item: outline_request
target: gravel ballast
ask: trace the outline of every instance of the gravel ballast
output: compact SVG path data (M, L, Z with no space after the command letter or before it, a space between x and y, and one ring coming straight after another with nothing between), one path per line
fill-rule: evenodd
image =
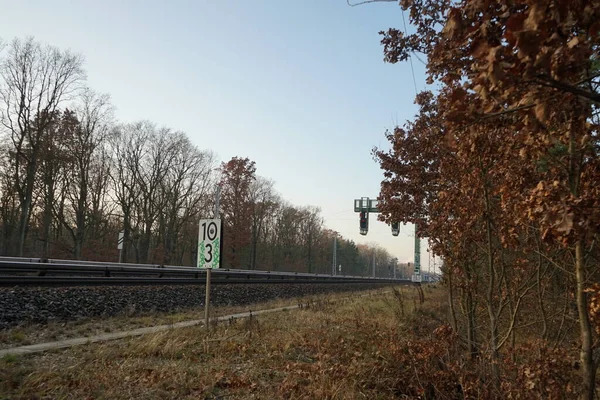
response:
M149 314L155 312L177 312L204 306L205 292L204 286L99 286L97 287L52 287L32 288L28 287L0 288L0 329L6 329L22 324L43 324L53 321L70 321L96 317L109 317L123 315L131 316ZM211 304L217 306L232 306L252 304L280 298L293 298L324 293L369 290L383 285L358 284L267 284L237 285L216 285L211 288Z

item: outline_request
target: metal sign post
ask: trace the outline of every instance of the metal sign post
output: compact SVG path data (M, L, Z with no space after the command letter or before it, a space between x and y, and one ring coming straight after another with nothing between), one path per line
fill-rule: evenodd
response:
M222 241L221 219L219 219L219 206L221 185L217 185L215 199L214 218L200 220L199 227L198 255L197 260L197 267L206 269L205 302L204 311L205 309L205 329L210 330L209 322L211 275L212 268L220 268Z
M209 323L209 316L210 296L211 274L212 268L207 268L206 271L205 297L204 317L205 321L205 326L206 330L210 330Z
M420 239L418 235L418 228L415 223L415 231L414 254L414 265L412 281L415 282L421 282L422 278L420 268L421 267L420 262Z
M334 238L333 249L333 253L332 272L332 276L336 275L337 254L337 232L336 231Z
M118 235L118 247L117 247L119 251L119 258L118 262L121 263L123 262L122 258L124 241L124 231L120 231Z
M375 263L376 257L376 252L377 251L373 250L373 254L372 271L372 277L375 278L376 276L376 261Z
M205 304L205 323L208 330L208 324L210 300L210 289L211 269L220 267L221 237L221 219L202 219L199 224L199 235L198 256L197 267L206 269Z

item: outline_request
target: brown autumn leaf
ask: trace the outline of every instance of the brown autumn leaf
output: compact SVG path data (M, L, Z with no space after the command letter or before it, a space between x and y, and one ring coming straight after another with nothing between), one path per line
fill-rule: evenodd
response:
M525 20L528 17L523 13L514 13L509 17L505 24L506 32L509 33L509 31L512 35L512 33L522 31Z
M549 46L543 46L538 53L535 59L534 68L540 68L543 70L548 69L550 66L551 55L550 48Z
M537 55L540 51L540 39L536 31L522 31L515 34L517 38L516 45L518 48L518 57L526 62L530 59L535 59Z
M556 231L561 233L568 234L570 233L573 228L574 220L574 213L572 212L565 212L561 215L561 219L555 226Z
M446 24L442 30L442 35L447 38L453 38L458 30L462 27L462 24L459 9L454 8L450 11L448 20Z
M486 40L481 40L476 42L471 46L470 54L475 58L480 58L484 56L488 53L490 47Z
M539 30L540 25L546 18L546 9L547 5L543 2L534 2L530 7L528 15L523 24L523 28L526 30L535 31Z
M536 117L539 121L543 123L547 121L548 117L548 109L547 105L543 102L538 102L535 106L534 108L534 112Z
M567 47L570 49L574 48L576 46L580 43L581 38L579 36L575 36L567 43Z

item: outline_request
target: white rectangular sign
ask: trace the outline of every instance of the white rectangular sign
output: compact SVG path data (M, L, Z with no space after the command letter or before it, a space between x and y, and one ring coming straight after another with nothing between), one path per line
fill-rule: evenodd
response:
M211 268L215 269L220 268L221 223L221 219L201 219L199 225L198 257L197 266L199 268Z
M124 231L120 231L118 235L118 250L122 250L123 249L124 237Z

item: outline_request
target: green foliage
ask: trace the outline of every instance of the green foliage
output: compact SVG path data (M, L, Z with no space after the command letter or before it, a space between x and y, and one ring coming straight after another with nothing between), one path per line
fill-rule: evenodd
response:
M19 359L19 358L17 355L13 354L6 354L2 356L2 362L8 364L12 364L16 363Z

